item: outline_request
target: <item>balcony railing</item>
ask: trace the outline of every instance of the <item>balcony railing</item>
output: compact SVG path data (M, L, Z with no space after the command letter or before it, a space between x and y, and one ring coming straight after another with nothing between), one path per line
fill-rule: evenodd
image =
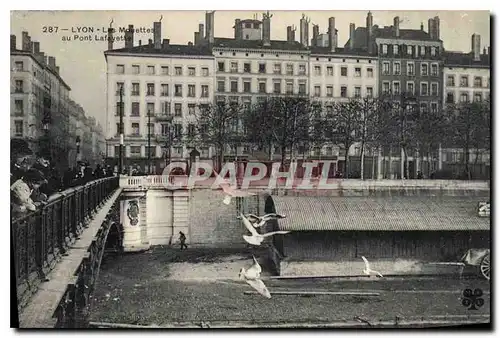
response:
M46 275L54 265L58 256L65 253L73 240L81 234L87 222L97 210L112 194L118 187L118 177L109 177L90 182L83 186L72 188L51 196L47 204L37 210L11 220L12 241L17 289L18 308L22 308L36 289L36 285L45 280Z

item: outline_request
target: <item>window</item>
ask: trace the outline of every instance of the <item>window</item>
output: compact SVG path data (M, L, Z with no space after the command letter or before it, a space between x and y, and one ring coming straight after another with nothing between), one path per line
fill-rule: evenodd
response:
M306 93L306 84L304 83L299 83L299 95L305 95Z
M166 115L170 115L171 111L171 109L170 102L161 102L161 114Z
M382 47L382 52L383 54L387 54L388 52L388 46L387 44L383 44Z
M147 66L147 74L150 75L155 75L155 67L153 66Z
M132 102L131 107L131 116L140 116L140 103L138 102Z
M146 154L150 153L150 157L156 157L156 146L152 146L148 147L146 146L147 151Z
M320 97L321 95L321 87L319 86L315 86L314 89L314 96L316 97Z
M276 74L281 74L282 70L281 65L281 63L276 63L275 62L274 67L273 73Z
M161 84L161 91L160 95L163 96L169 96L168 84Z
M266 90L266 82L259 82L259 93L264 93L268 92Z
M413 76L415 75L414 64L415 63L407 63L407 75L409 76Z
M294 71L294 69L293 64L287 64L286 69L286 74L289 75L293 75Z
M465 103L469 102L469 97L468 93L461 93L460 96L460 102Z
M424 46L420 46L420 56L425 56L426 52L426 47Z
M393 84L393 94L395 95L399 95L400 93L400 82L396 81L394 81Z
M175 103L174 106L174 116L178 117L182 117L182 104L180 103Z
M361 77L361 69L360 67L356 67L355 70L355 77Z
M188 67L188 75L191 76L196 76L196 68L194 67Z
M146 110L148 115L153 116L155 115L155 104L150 102L147 103L147 108Z
M131 96L139 96L140 86L140 84L138 83L132 83L132 89Z
M413 95L415 92L414 82L407 82L407 91L408 93Z
M175 75L178 76L182 76L182 67L175 67Z
M182 97L182 85L176 84L174 88L175 92L174 96L178 97Z
M196 97L195 85L188 85L188 97Z
M121 109L120 104L122 103L118 102L116 104L116 109L115 116L120 116L121 111L120 107Z
M306 66L304 64L300 64L299 67L299 75L306 75Z
M372 98L373 96L373 89L374 88L370 87L365 88L367 89L367 96L368 98Z
M428 84L426 83L421 83L420 86L421 86L421 90L420 95L425 96L429 95L428 94Z
M182 124L174 124L174 137L177 139L181 139L182 135Z
M15 136L20 137L24 136L23 135L23 121L15 121Z
M154 96L155 94L155 88L154 83L148 83L147 86L147 91L146 95L149 96Z
M293 81L287 81L286 86L286 94L293 94Z
M398 53L399 55L399 45L393 45L393 54L397 55Z
M220 72L224 72L225 70L225 63L223 62L218 62L218 71Z
M333 97L333 86L327 86L326 89L326 93L327 97Z
M208 85L202 85L201 88L201 97L205 98L208 97L209 97L209 90Z
M237 73L238 71L238 63L236 62L231 62L230 65L230 72L233 73Z
M174 147L173 150L174 148L174 152L175 156L177 156L181 157L183 153L183 148L181 147ZM180 138L180 133L179 136Z
M116 68L116 73L119 74L124 74L125 72L125 66L123 65L117 65ZM20 64L21 69L19 69L18 64L18 62L16 62L16 68L18 71L22 71L22 61Z
M327 66L327 75L329 76L333 76L333 67L331 66Z
M139 74L140 72L140 66L138 65L132 65L132 73L135 74Z
M250 73L251 71L251 64L249 63L244 63L244 72L246 73Z
M421 102L420 105L420 111L423 112L427 112L428 108L428 104L425 102Z
M225 81L223 80L219 80L217 83L217 91L220 92L225 92Z
M361 87L355 87L354 93L354 97L356 98L360 98L361 96Z
M195 110L196 106L195 104L188 104L188 113L189 115L193 115L195 114Z
M474 87L481 88L482 86L482 78L480 77L474 77Z
M16 71L23 71L24 69L24 65L22 61L16 61L15 63L15 67ZM117 73L119 73L119 71L118 71L120 67L121 66L122 72L123 74L124 67L123 65L117 65Z
M141 146L130 146L130 156L133 157L140 157L141 155Z
M247 80L243 82L243 92L248 93L251 91L251 82Z
M451 104L455 102L454 95L452 92L448 92L447 95L446 99L446 103Z
M169 75L169 67L167 66L161 66L161 74L164 75Z
M388 62L384 62L383 65L383 72L382 70L383 75L389 75L390 73L390 63Z
M431 95L433 96L437 96L438 94L438 83L431 83Z
M114 135L120 135L120 123L116 123L116 134Z
M341 67L341 76L347 76L347 67Z
M190 123L189 125L188 123L188 131L187 133L189 138L194 138L195 134L195 125Z
M436 47L431 47L430 50L431 56L436 56Z
M233 93L237 93L238 91L238 81L236 80L232 80L230 83L230 91Z
M281 94L281 82L277 82L277 81L273 83L273 92L276 94Z
M316 76L320 76L321 74L321 66L317 65L315 66L314 67L314 72Z
M460 79L460 87L466 87L470 86L468 84L468 76L461 76Z
M264 63L260 63L259 66L259 73L266 73L266 64Z
M394 75L400 75L401 73L401 66L400 62L394 62L394 66L393 64L394 70Z
M482 100L482 94L480 93L474 93L474 102L481 102Z
M455 76L452 75L448 75L447 78L447 86L452 87L456 86L455 85Z
M424 63L422 63L421 66L421 75L423 76L427 76L428 74L428 64Z
M204 77L208 77L209 75L209 69L207 67L203 67L202 70L202 76Z
M132 135L139 135L140 133L140 127L139 123L133 123L131 124L132 130Z
M120 95L120 93L123 89L124 91L124 83L122 82L117 82L116 85L116 95Z
M341 96L342 98L346 98L347 96L347 88L346 86L342 86L341 89Z
M169 134L169 125L165 123L163 124L161 124L161 135L166 136Z
M373 78L373 68L367 68L367 77L372 78Z
M433 63L432 65L431 63L431 76L438 76L438 64Z
M23 91L23 80L15 80L15 92L18 93L22 93Z
M407 47L407 53L409 56L413 56L413 46L409 45Z
M431 105L431 112L433 113L437 113L438 109L438 104L436 102L432 102Z
M147 126L148 134L152 135L156 134L154 132L154 123L148 123Z
M387 82L383 82L383 87L382 89L384 94L389 94L390 92L390 83L386 81Z

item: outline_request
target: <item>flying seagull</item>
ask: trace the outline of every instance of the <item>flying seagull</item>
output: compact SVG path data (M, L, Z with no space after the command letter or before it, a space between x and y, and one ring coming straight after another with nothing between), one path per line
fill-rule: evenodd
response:
M267 223L265 222L267 222L274 219L278 219L287 218L285 217L287 216L274 213L270 213L268 214L264 214L266 215L260 217L253 214L249 214L245 215L255 228L257 228L261 227ZM236 218L241 219L241 215Z
M234 197L244 197L253 196L257 194L246 191L238 189L234 189L228 184L230 183L223 183L221 184L220 184L223 190L226 195L224 199L223 198L223 203L230 206L231 200Z
M261 245L262 241L267 237L274 236L272 235L279 234L286 234L290 232L291 231L278 231L270 232L263 234L259 234L254 227L250 221L241 213L240 214L240 218L243 222L245 226L251 234L251 236L243 235L243 237L248 244L257 245L255 246Z
M252 256L254 261L253 265L248 269L241 268L239 274L239 278L247 283L252 287L260 294L269 299L271 298L271 294L263 282L260 278L261 271L262 271L261 267L257 261L254 256Z
M379 277L383 277L383 275L379 272L371 269L368 261L363 255L362 258L365 264L365 269L362 271L367 275L378 275Z

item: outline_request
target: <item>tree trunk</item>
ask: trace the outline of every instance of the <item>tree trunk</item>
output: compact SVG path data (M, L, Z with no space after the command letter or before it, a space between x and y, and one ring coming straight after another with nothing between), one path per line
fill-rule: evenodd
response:
M364 180L364 159L365 155L364 151L364 147L365 145L363 140L361 144L361 145L360 164L360 171L361 179Z
M348 154L349 146L346 142L345 147L345 173L344 178L346 178L346 180L349 176L349 156Z
M401 179L404 179L405 173L405 162L406 160L405 155L405 151L403 146L400 146L400 173Z
M392 145L390 145L389 148L388 170L388 178L391 179L392 179Z

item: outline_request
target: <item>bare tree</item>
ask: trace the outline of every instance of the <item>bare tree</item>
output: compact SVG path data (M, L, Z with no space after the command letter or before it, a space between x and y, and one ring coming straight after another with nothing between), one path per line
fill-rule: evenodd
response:
M242 114L242 120L245 133L246 141L250 143L255 150L262 151L267 149L269 156L269 160L272 160L272 154L273 142L275 139L273 131L275 126L274 113L275 109L273 108L275 101L267 99L266 100L258 102L250 107L250 109L245 109L244 114Z

